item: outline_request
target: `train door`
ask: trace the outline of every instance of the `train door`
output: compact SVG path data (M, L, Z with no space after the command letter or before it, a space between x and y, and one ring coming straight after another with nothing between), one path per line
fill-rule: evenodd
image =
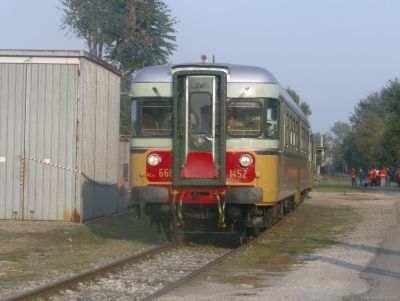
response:
M226 149L225 134L226 73L218 71L180 71L175 73L173 78L174 86L174 119L173 154L173 186L217 186L225 184L225 153Z

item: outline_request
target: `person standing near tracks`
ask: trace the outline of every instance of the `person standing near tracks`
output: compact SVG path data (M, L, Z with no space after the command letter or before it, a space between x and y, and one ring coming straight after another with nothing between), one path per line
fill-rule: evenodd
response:
M386 174L385 174L386 176L385 181L385 185L388 187L390 187L390 183L391 177L389 168L387 168L385 170Z
M352 168L351 174L352 182L352 186L357 186L356 177L357 179L357 174L355 168Z
M379 175L380 173L380 186L384 186L385 185L386 171L383 167L380 170Z
M376 186L377 184L376 178L377 174L376 173L376 169L373 168L371 171L370 175L371 177L371 186Z
M364 172L364 170L360 168L359 171L359 176L358 174L359 178L359 182L361 188L363 185L364 175L365 177Z
M400 168L395 174L396 179L397 183L397 186L400 187Z

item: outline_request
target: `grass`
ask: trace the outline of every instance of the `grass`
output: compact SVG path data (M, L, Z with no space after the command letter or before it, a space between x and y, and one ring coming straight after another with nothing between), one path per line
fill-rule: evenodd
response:
M343 176L341 177L322 177L318 180L315 183L315 191L324 192L367 192L369 188L367 188L360 186L353 187L351 184L351 180L350 177L347 177ZM396 187L398 183L392 182L391 183L391 187ZM357 185L359 185L358 179L357 181Z
M308 254L320 248L326 247L335 243L335 239L340 234L353 229L353 223L359 220L359 216L349 207L343 207L333 208L306 204L302 204L297 210L286 222L277 229L273 229L261 240L252 244L243 254L239 254L224 264L219 268L208 273L205 277L210 278L221 283L248 283L253 285L257 285L258 273L265 275L266 272L276 272L288 269L291 264L298 262L296 254ZM242 273L243 270L247 271L252 270L252 273Z
M318 182L317 180L315 186L315 191L324 192L358 192L365 191L363 187L358 186L354 187L351 185L351 181L350 176L347 180L347 178L331 178L323 177L325 178L321 178Z
M133 216L132 211L128 213L94 220L83 224L61 223L54 222L51 227L46 226L49 222L43 223L39 222L14 222L24 226L16 232L11 222L0 224L0 291L2 285L12 284L21 281L33 280L50 275L78 272L122 256L149 245L163 242L161 235L157 233L154 227L150 228L147 220L137 221ZM28 223L34 226L35 230L29 230ZM3 225L7 224L8 228Z

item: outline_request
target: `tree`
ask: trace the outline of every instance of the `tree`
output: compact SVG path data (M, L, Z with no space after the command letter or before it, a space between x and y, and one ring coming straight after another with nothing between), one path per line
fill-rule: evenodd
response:
M128 73L128 75L124 75L121 79L121 85L120 108L120 134L125 135L129 135L131 132L131 99L129 95L130 88L131 82L131 77Z
M176 23L175 19L171 18L169 9L162 1L156 0L139 1L137 0L129 0L125 2L127 6L123 16L124 20L123 25L119 30L114 32L115 43L106 45L106 58L111 61L115 61L121 64L121 69L130 72L151 65L167 63L168 58L177 47L173 42L177 39L174 35L176 31L173 27Z
M120 70L124 74L121 83L121 101L120 134L130 134L130 100L128 95L130 88L130 73L146 66L166 63L169 57L176 48L174 43L176 39L174 26L177 21L171 17L169 8L160 0L60 0L63 7L64 14L61 28L70 30L78 37L85 40L90 53L106 60Z
M346 150L344 142L346 138L351 132L351 127L349 124L339 121L334 124L330 129L330 134L328 135L330 142L330 151L332 159L333 169L334 172L347 172L348 167L345 160Z
M342 156L348 166L359 167L366 169L388 167L393 170L400 167L400 82L396 79L390 82L378 92L372 93L362 100L355 106L354 112L350 118L351 127L349 132L347 125L344 129L337 122L332 130L333 135L341 138L337 140L338 147L336 153Z
M365 116L354 128L352 133L346 141L348 163L353 166L366 168L379 167L382 163L382 157L380 151L381 146L380 142L383 134L383 121L379 114L372 112L368 112Z
M300 97L295 90L290 87L288 87L287 86L286 91L289 95L300 108L302 111L307 117L312 114L312 112L308 103L304 101L301 101Z
M310 110L310 105L307 103L303 101L300 104L300 108L302 111L306 116L310 116L312 113L311 108Z
M63 7L64 15L62 19L61 29L65 29L69 28L77 37L85 40L90 53L97 56L102 57L104 44L112 42L109 35L110 27L112 20L117 20L118 11L114 11L115 6L111 0L60 0Z
M295 102L295 103L299 105L300 103L300 98L296 91L290 87L288 87L287 86L286 91L289 95Z
M107 60L124 73L129 73L146 66L150 65L166 63L168 58L177 47L174 43L176 39L174 26L177 22L170 14L168 7L160 0L60 0L63 7L64 14L61 29L69 28L76 36L85 40L91 53Z
M382 95L383 100L385 105L386 116L385 121L383 132L382 143L382 149L381 151L383 159L387 166L390 166L392 169L400 167L400 83L397 78L394 81L390 81L388 86L383 90Z

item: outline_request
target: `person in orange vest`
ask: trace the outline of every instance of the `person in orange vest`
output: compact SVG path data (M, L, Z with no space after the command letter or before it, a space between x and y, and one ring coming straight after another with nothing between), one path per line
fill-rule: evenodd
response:
M384 168L381 168L380 173L380 186L384 186L385 184L386 172Z
M372 185L370 186L376 186L376 169L372 169L371 174Z
M352 168L351 174L352 182L352 186L357 186L356 177L357 179L357 174L355 168Z

